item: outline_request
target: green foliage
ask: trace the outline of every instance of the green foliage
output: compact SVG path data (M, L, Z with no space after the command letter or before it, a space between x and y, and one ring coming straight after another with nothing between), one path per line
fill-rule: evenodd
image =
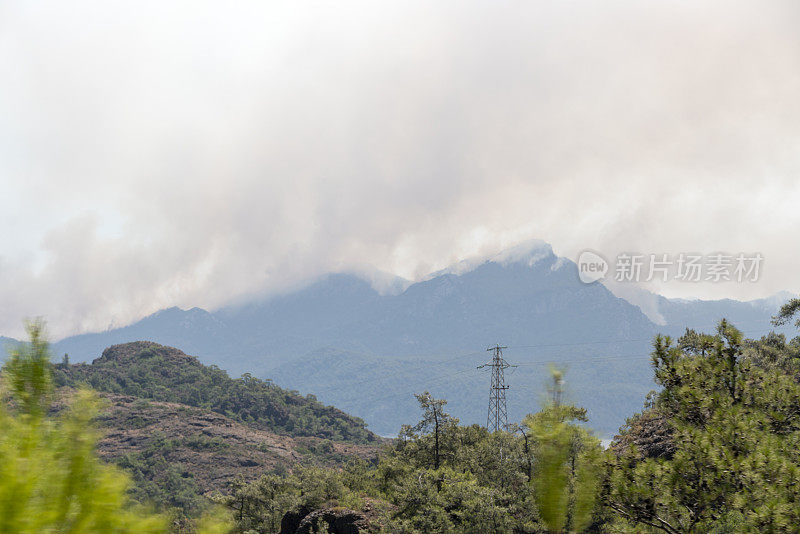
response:
M359 507L363 503L345 484L350 478L335 470L309 466L298 466L290 476L281 476L277 474L268 474L249 484L240 479L234 482L231 494L216 497L217 501L231 509L240 531L275 532L280 529L281 520L285 513L294 509L301 509L306 512L323 507L333 507L342 504L352 507Z
M713 340L713 347L705 355L673 346L668 338L656 338L653 356L656 380L663 387L654 400L653 407L669 417L674 451L670 456L649 457L638 454L635 446L622 448L613 464L607 503L621 518L617 526L620 531L653 528L668 532L713 532L790 531L800 523L800 387L795 376L786 372L792 354L778 355L783 339L771 336L761 342L743 342L741 333L723 320Z
M186 437L181 440L183 445L184 445L191 449L201 451L215 451L224 450L230 447L230 444L218 436L210 437L203 434L194 434L194 435Z
M400 480L390 495L393 504L400 509L387 520L388 531L395 532L511 532L514 525L514 519L509 513L507 498L498 494L494 488L480 485L474 476L468 472L460 472L450 467L444 467L438 470L425 470L418 472L416 477L406 477Z
M418 396L423 417L416 425L403 427L400 438L383 452L377 466L351 466L340 471L321 471L312 475L296 473L272 478L267 489L245 484L239 493L251 495L239 525L248 528L248 518L270 517L273 525L290 509L300 514L322 506L344 505L357 508L359 503L369 502L381 528L388 532L642 532L695 533L782 532L795 531L800 519L800 340L772 334L759 340L747 340L724 320L714 336L688 330L675 346L668 338L656 337L653 354L654 374L660 390L649 395L644 413L631 417L609 453L601 449L599 442L582 425L586 411L564 403L561 374L554 373L549 403L514 428L515 433L490 432L476 425L461 426L444 411L445 402L425 394Z
M787 323L796 315L800 313L800 298L793 298L781 307L778 314L773 319L773 324L777 326L783 325ZM800 318L794 324L800 329Z
M232 379L222 370L214 366L206 366L179 351L153 343L139 342L112 347L90 365L80 364L56 368L55 375L57 385L74 387L86 383L95 390L128 395L159 401L173 402L211 410L253 427L298 436L314 436L338 441L367 442L374 441L377 437L367 430L364 422L333 407L321 404L312 397L303 397L246 374L237 379Z
M239 532L277 532L287 513L298 519L315 509L341 507L364 511L377 528L387 532L494 533L651 532L684 533L795 532L800 521L800 337L790 341L775 333L750 341L723 319L714 336L689 330L675 344L668 338L656 337L652 357L655 379L660 389L649 395L643 412L630 418L608 453L584 427L586 411L563 402L562 374L553 372L549 402L510 431L490 432L476 425L464 426L445 412L446 401L419 394L421 421L403 427L398 440L385 447L376 463L354 460L338 470L306 465L285 466L253 482L237 479L229 493L213 499L227 509ZM152 344L131 344L110 352L91 365L51 365L40 322L29 326L31 342L16 349L3 371L3 391L10 398L0 408L0 532L72 531L77 532L164 532L165 520L132 506L130 496L199 515L206 507L191 476L169 460L171 450L180 447L213 453L229 446L224 440L203 435L155 436L146 451L123 458L121 464L132 473L137 485L131 489L125 476L95 457L97 400L83 389L57 417L49 415L54 371L57 385L87 383L106 391L136 395L144 399L179 402L223 413L255 427L278 428L296 435L321 435L326 441L297 437L298 446L321 458L338 456L332 440L345 438L355 441L373 439L361 422L320 404L311 396L302 397L246 375L237 381L174 350ZM196 530L219 534L229 529L224 515L214 514ZM787 318L796 312L789 308L780 312Z
M4 381L11 390L14 400L20 404L21 412L32 417L41 417L49 407L52 399L52 379L49 348L45 338L45 332L44 323L40 320L26 323L26 329L30 342L21 344L11 352L10 356L4 368Z
M413 441L420 448L427 450L430 458L430 466L437 470L440 465L443 447L447 448L444 437L452 427L458 424L457 420L452 418L443 410L448 401L433 398L429 392L425 391L422 395L415 395L423 412L423 418L414 426L403 425L398 436L402 442ZM429 439L420 439L422 436L429 436Z
M176 517L196 517L207 508L208 502L201 496L201 492L191 475L179 465L170 461L168 454L179 445L180 439L171 439L158 434L145 450L137 454L126 454L115 463L133 476L134 484L130 491L131 496L138 502L149 503L157 503L158 508Z
M796 337L788 342L783 334L777 334L773 332L757 340L745 340L744 344L743 353L754 365L765 369L770 368L794 377L800 379L800 337Z
M355 462L340 470L301 468L286 476L268 475L256 483L242 485L223 501L234 511L240 530L274 531L285 513L291 512L302 515L314 509L339 506L363 510L367 503L375 521L385 532L402 533L425 532L452 533L480 533L543 532L547 530L539 517L532 484L528 482L528 471L536 445L525 446L525 436L502 431L491 433L477 425L461 426L444 411L445 401L432 398L427 392L418 396L422 417L416 425L404 427L402 437L384 450L377 465ZM566 475L570 488L567 492L570 531L578 531L589 523L597 501L598 480L602 466L600 445L582 429L564 422L570 433L571 445L566 458L575 458L574 467L563 462L558 466ZM529 417L535 430L528 431L532 436L555 411L547 407L548 412ZM585 414L581 410L561 406L559 414Z
M128 478L117 469L98 460L94 451L98 435L91 421L98 411L98 402L91 392L81 389L57 418L48 415L52 394L48 346L44 338L42 322L28 324L29 341L14 352L4 369L2 386L11 398L0 404L0 532L27 533L56 532L89 533L166 532L166 522L163 517L150 514L133 506L126 492L129 487Z
M562 404L563 389L561 372L553 370L552 375L551 399L542 411L525 419L524 423L530 430L533 441L534 470L532 480L535 501L542 521L550 532L582 532L590 525L597 506L597 498L602 477L603 454L599 441L572 421L586 421L585 410Z
M697 332L694 330L687 328L685 333L678 341L678 348L684 352L690 354L705 356L714 347L715 341L714 336Z

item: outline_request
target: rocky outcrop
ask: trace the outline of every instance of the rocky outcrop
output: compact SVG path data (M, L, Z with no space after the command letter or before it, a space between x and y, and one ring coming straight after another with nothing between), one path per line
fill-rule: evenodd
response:
M281 521L281 529L279 534L294 534L299 527L301 522L308 514L312 512L312 509L304 506L299 508L291 510L284 515Z
M281 522L281 529L280 534L311 534L318 531L319 527L324 526L329 534L357 534L367 532L369 524L365 515L361 512L344 508L335 507L321 509L309 512L305 509L293 510L285 514Z
M676 449L672 428L669 421L669 417L654 408L649 408L631 417L621 429L620 435L616 436L611 447L618 455L626 454L633 449L640 459L653 458L671 459Z

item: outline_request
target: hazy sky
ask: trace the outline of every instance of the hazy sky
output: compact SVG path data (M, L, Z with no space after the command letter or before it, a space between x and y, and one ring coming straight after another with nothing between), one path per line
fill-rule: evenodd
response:
M574 259L584 247L604 253L762 252L764 268L759 284L668 284L652 287L669 295L751 298L800 287L800 2L724 1L331 2L34 1L0 1L0 333L19 334L23 316L45 315L55 336L123 324L168 305L214 307L252 291L274 291L323 272L366 263L413 279L467 256L492 253L533 236L549 241L557 253Z

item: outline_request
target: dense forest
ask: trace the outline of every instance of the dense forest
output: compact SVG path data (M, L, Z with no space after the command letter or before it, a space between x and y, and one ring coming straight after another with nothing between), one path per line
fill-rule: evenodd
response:
M347 434L337 418L299 424L308 413L317 413L314 403L288 417L251 403L275 402L273 397L246 396L251 379L215 381L198 371L158 378L164 365L145 363L161 356L104 357L90 366L52 365L39 325L30 326L31 342L19 347L3 369L3 393L7 398L0 411L0 532L164 532L178 528L209 532L492 532L511 533L614 532L677 533L796 532L800 523L800 336L790 340L776 333L752 341L723 319L713 334L688 330L678 339L656 336L651 357L657 389L646 398L641 412L630 417L608 449L589 431L584 409L565 402L562 373L553 370L547 403L507 430L492 433L477 425L464 426L447 413L447 401L419 393L420 419L402 427L398 439L386 444L375 459L352 457L330 467L306 462L235 480L223 490L204 496L205 505L194 511L190 523L175 523L158 511L159 503L139 502L125 472L99 460L93 450L97 439L95 394L79 386L66 409L52 413L53 384L80 385L209 408L249 423L291 431L316 432L332 422L331 437L369 440L368 434ZM788 322L800 309L800 300L783 307L775 322ZM258 381L258 392L275 387ZM97 365L103 372L86 371Z

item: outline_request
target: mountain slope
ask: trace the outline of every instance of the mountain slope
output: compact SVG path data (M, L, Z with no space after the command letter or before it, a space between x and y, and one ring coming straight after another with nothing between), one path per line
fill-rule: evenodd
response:
M752 336L759 336L771 330L790 336L796 335L796 330L790 325L775 328L771 323L771 319L777 312L782 304L794 296L786 291L769 298L743 302L729 299L715 300L691 300L658 298L658 309L671 330L689 328L704 331L711 331L719 320L724 317L746 333Z
M177 346L192 354L211 354L218 355L238 352L236 348L238 341L228 327L208 311L197 308L186 310L173 307L155 313L129 326L98 333L84 334L66 338L54 344L53 350L57 357L67 353L74 362L88 362L100 355L106 347L141 340L146 340L170 346ZM220 363L220 358L216 356L213 362L205 360L209 363Z
M536 242L523 253L488 260L460 273L449 271L410 286L400 294L381 296L364 281L349 275L328 276L300 292L243 306L223 309L215 315L243 338L253 338L241 349L245 357L258 356L268 370L274 355L280 355L279 365L289 357L301 356L325 347L384 356L434 356L475 350L495 341L511 344L552 343L568 339L575 341L635 337L654 332L653 325L639 309L616 297L600 284L586 285L578 283L575 263L555 256L549 246Z
M19 342L18 340L8 337L0 336L0 363L6 360L8 354Z
M451 411L466 422L483 422L489 378L475 369L487 356L482 350L493 343L507 344L506 359L521 366L509 372L509 415L515 420L536 409L544 389L549 361L568 368L567 381L575 399L588 408L593 427L611 436L627 416L640 408L641 398L652 388L649 355L652 338L658 332L679 336L687 326L710 331L722 316L730 319L752 337L770 331L769 317L776 312L780 298L746 303L734 301L679 301L651 295L667 324L655 324L636 305L615 296L601 284L581 284L575 263L555 255L549 245L534 240L492 257L464 261L414 284L392 282L393 291L379 293L363 276L342 273L323 276L303 288L272 297L256 299L216 311L167 309L125 328L65 339L55 345L58 354L69 351L72 361L89 361L109 344L144 339L180 347L237 375L243 373L272 378L279 384L319 395L321 399L365 418L373 430L390 435L417 414L413 394L428 389L450 400Z
M505 356L520 367L508 373L509 418L516 420L538 408L549 361L561 362L570 368L567 378L574 398L589 409L593 427L609 435L624 421L622 415L640 409L642 398L651 388L648 350L656 328L637 308L614 296L600 284L586 285L577 282L576 265L553 255L549 247L537 247L524 254L497 258L439 274L426 281L411 286L403 293L389 299L365 322L359 337L366 349L362 351L323 350L299 359L289 358L269 372L277 382L306 391L312 391L326 402L332 402L365 418L376 432L394 435L402 422L413 421L418 412L412 394L426 389L449 400L450 412L468 422L484 422L488 389L488 376L474 368L489 356L482 349L495 340L509 346Z
M355 457L371 459L377 455L378 444L362 445L329 441L313 437L291 437L252 427L211 411L181 404L153 401L130 396L101 393L105 406L98 421L103 433L98 445L98 452L101 457L126 469L134 478L134 498L145 503L157 503L161 508L177 507L185 515L194 515L208 504L204 497L216 492L227 493L235 480L252 481L266 473L291 471L298 462L316 465L337 466ZM72 392L69 388L62 388L59 395L63 400Z
M256 428L297 436L312 436L329 439L360 442L376 441L376 436L365 429L364 422L330 406L324 406L312 397L304 397L253 377L245 376L239 379L232 379L223 371L215 367L207 367L179 350L150 342L134 342L110 347L91 364L59 365L56 369L56 383L61 386L75 387L83 382L99 391L128 395L165 402L173 402L207 409L227 416Z

